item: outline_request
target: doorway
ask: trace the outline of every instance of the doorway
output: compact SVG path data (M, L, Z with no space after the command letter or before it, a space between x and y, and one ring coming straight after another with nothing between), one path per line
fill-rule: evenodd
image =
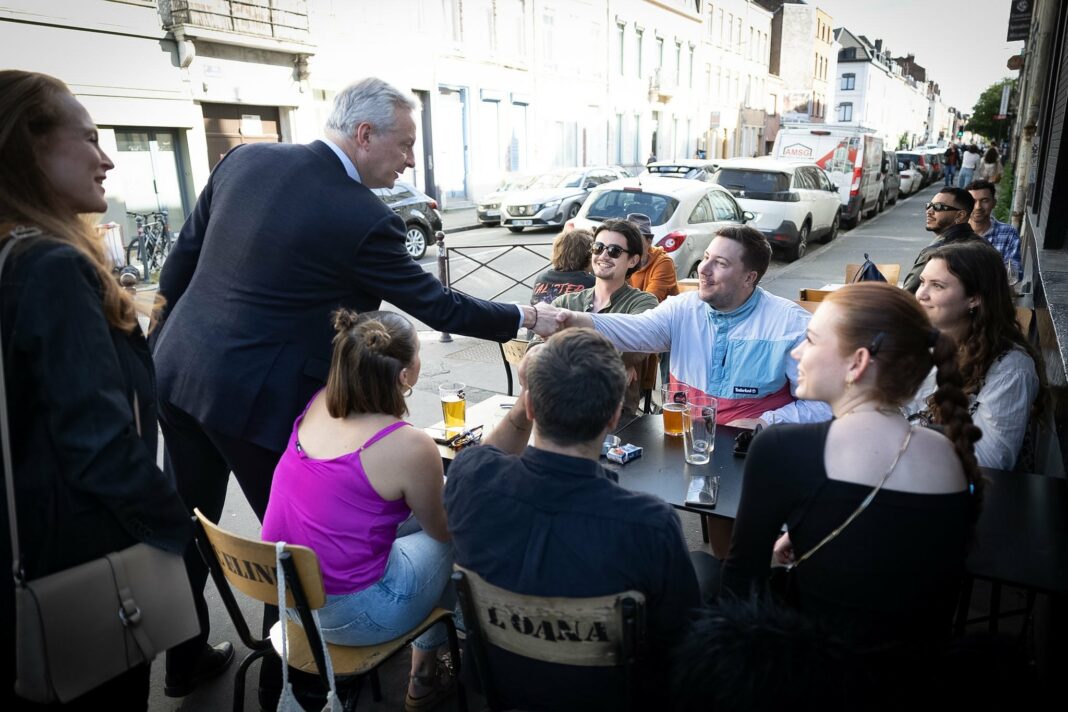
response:
M116 176L120 176L126 212L153 213L166 209L168 213L168 223L171 231L178 232L187 214L183 198L185 194L179 160L178 131L171 129L129 128L115 128L117 148L114 158ZM136 234L134 218L125 218L123 227L127 242Z
M437 116L436 135L443 140L438 142L436 172L438 184L446 203L466 202L470 200L468 192L468 156L467 133L468 124L467 107L467 89L457 87L439 86L439 110Z

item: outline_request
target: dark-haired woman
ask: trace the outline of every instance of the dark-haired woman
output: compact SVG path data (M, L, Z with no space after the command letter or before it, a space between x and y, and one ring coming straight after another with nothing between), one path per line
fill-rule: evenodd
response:
M793 574L800 610L829 624L835 632L861 644L912 642L948 634L957 583L962 572L980 481L971 445L979 434L971 423L960 384L952 337L934 330L914 299L906 291L871 282L846 286L824 301L809 324L805 341L792 354L799 360L798 397L830 403L835 419L823 423L779 425L768 428L754 439L747 459L742 494L722 583L725 590L743 598L767 584L773 549L780 563L797 563ZM910 425L899 410L934 364L942 386L934 396L946 415L944 433ZM784 522L789 532L776 543Z
M82 217L107 210L103 181L113 164L100 147L96 128L86 110L60 80L41 74L8 69L0 72L0 247L13 247L0 277L0 317L12 453L13 477L21 561L27 579L35 579L143 542L180 554L193 530L173 482L156 467L157 435L153 365L130 297L114 279L100 240ZM149 665L141 665L70 702L67 709L145 710L148 706ZM4 644L9 662L14 660L15 638L14 589L10 580L3 586ZM14 665L7 664L0 684L0 699L5 709L24 709L25 702L13 698ZM12 571L10 542L0 543L3 571ZM7 506L0 504L0 529L8 536ZM231 650L212 671L221 673L232 656Z
M1039 355L1026 339L1018 325L1005 270L1000 254L983 243L957 243L934 250L921 275L916 297L935 327L951 335L958 345L957 358L972 419L983 434L974 448L980 466L1011 471L1016 464L1030 419L1041 415L1042 394L1045 388ZM936 388L935 374L931 373L923 382L916 396L905 408L911 419L937 423L944 422L937 403L930 399Z
M452 553L442 500L443 470L439 452L429 436L402 420L407 411L404 398L419 379L419 337L410 321L392 312L353 313L342 309L335 314L336 337L326 388L316 394L295 423L289 442L275 471L262 531L262 539L309 546L319 555L328 604L318 613L325 640L346 645L374 645L399 637L425 618L444 595L451 571ZM436 659L436 651L446 643L445 627L439 624L415 640L406 708L421 709L434 705L451 690L452 680ZM420 527L416 530L406 523L413 513Z

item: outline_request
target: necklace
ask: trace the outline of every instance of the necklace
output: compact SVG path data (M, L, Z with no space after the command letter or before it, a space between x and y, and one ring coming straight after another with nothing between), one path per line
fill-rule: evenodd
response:
M840 420L856 413L878 413L889 416L894 415L902 415L900 410L898 409L886 406L881 406L869 409L860 410L860 408L868 404L862 403L846 412L840 416L836 416L835 420Z

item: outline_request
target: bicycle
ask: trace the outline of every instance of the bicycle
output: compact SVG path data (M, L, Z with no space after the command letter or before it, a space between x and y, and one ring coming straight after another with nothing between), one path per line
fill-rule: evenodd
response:
M160 212L141 213L127 212L127 216L134 217L137 235L126 248L127 264L133 264L135 254L144 269L143 278L146 282L150 280L150 276L160 270L169 253L174 241L169 225L167 208L161 208Z

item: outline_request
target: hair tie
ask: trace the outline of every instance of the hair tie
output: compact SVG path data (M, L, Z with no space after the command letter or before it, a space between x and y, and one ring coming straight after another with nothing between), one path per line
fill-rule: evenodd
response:
M937 343L938 340L941 333L937 328L931 328L928 335L928 346L933 348Z
M876 356L880 349L884 339L885 335L883 332L878 332L874 337L868 347L869 354L873 358Z

